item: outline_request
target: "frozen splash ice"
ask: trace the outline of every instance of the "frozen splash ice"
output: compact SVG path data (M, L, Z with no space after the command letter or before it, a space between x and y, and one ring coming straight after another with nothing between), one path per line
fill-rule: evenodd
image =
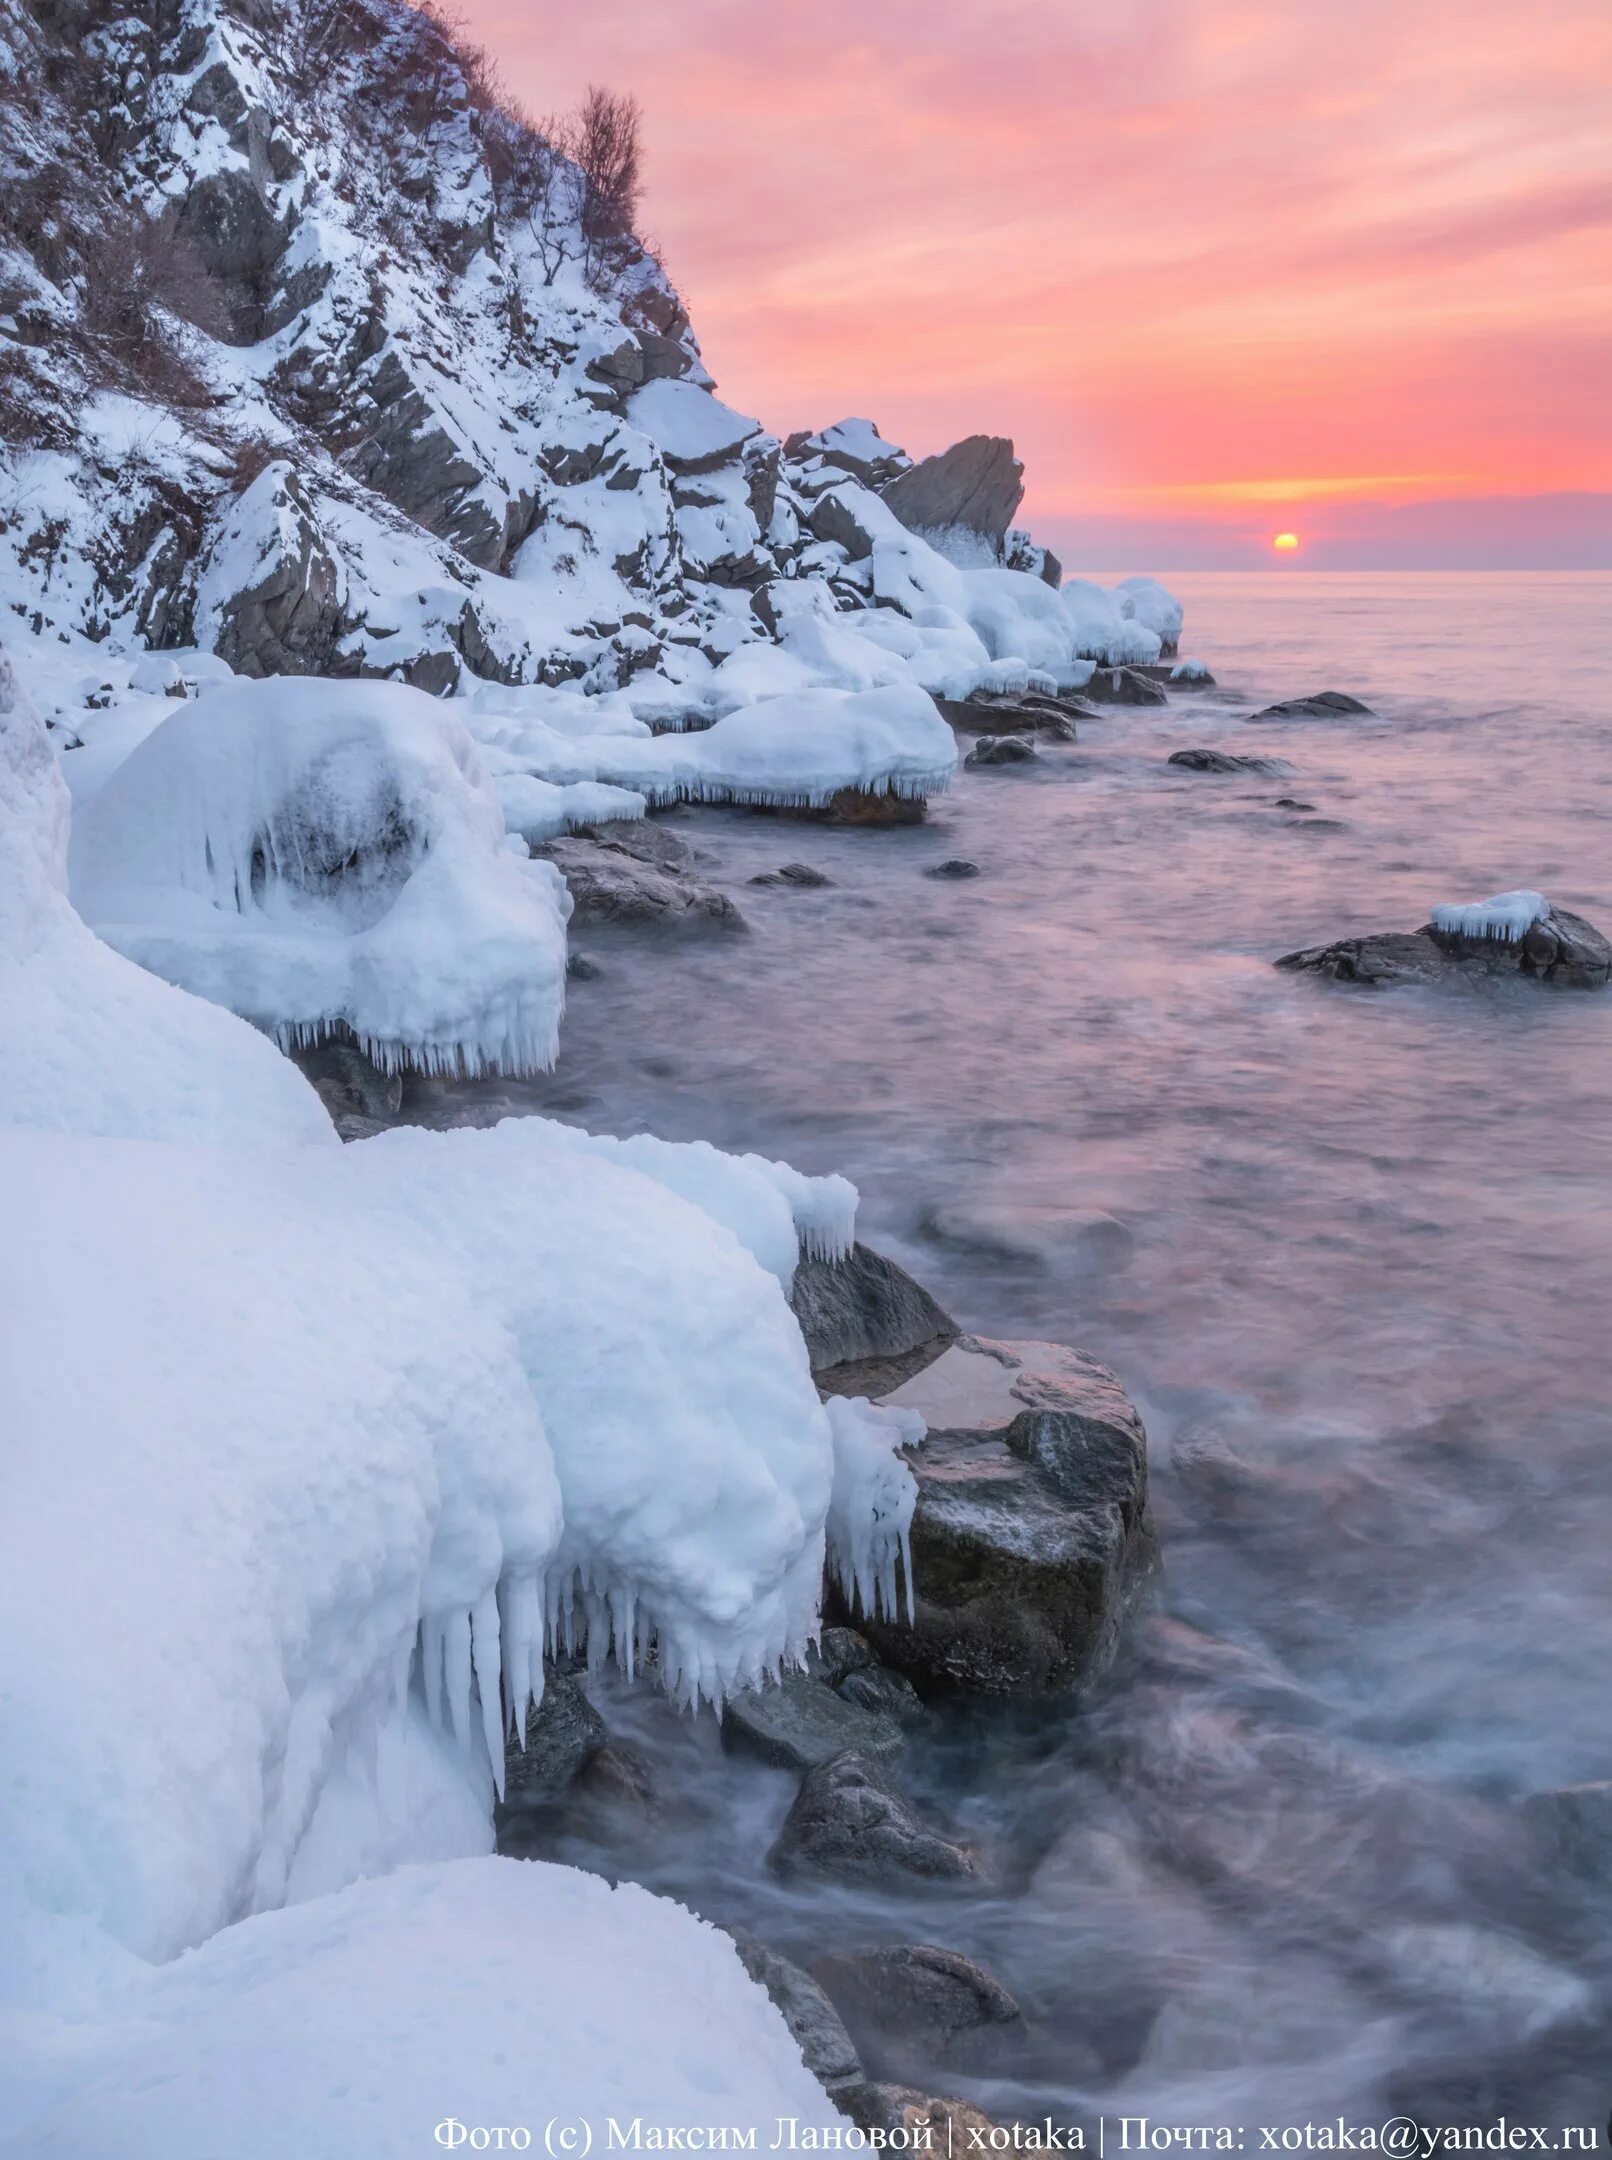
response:
M1551 908L1545 896L1533 890L1515 890L1474 903L1440 903L1431 912L1432 927L1447 934L1512 943L1520 942L1530 928L1549 914Z

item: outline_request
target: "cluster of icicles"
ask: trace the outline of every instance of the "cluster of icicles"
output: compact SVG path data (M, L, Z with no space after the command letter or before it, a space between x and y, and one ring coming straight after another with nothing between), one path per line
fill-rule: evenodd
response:
M630 1682L653 1667L663 1688L686 1710L707 1702L719 1711L728 1695L759 1684L802 1662L815 1634L790 1645L773 1664L731 1668L704 1648L680 1641L676 1631L659 1629L633 1587L618 1584L600 1588L577 1569L562 1579L532 1574L506 1577L473 1608L422 1619L412 1651L429 1720L468 1749L478 1731L485 1744L497 1793L503 1798L506 1734L521 1747L529 1713L543 1701L545 1657L585 1652L592 1672L612 1658ZM861 1541L855 1554L831 1553L834 1576L853 1608L880 1617L898 1617L903 1582L908 1619L914 1606L908 1532L904 1525Z

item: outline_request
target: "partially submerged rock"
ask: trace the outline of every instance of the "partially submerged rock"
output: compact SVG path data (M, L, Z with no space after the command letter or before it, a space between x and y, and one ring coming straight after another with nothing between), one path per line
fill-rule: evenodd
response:
M1127 665L1114 667L1098 667L1084 687L1085 696L1100 704L1116 704L1138 706L1161 706L1168 703L1167 693L1161 683L1153 679L1138 666Z
M797 2044L806 2067L830 2093L863 2083L863 2067L856 2048L841 2017L823 1988L804 1969L739 1928L728 1930L748 1975L769 1995Z
M923 873L929 877L956 881L970 879L981 875L980 866L971 860L964 858L949 858L929 867Z
M684 869L648 861L616 840L593 840L575 836L549 843L540 852L559 866L572 896L572 927L632 927L744 929L747 925L731 896Z
M985 1873L977 1855L928 1827L893 1783L886 1768L865 1755L847 1750L808 1770L768 1858L769 1866L781 1877L820 1876L849 1881L889 1884L905 1881L962 1881L979 1879Z
M957 1324L922 1286L887 1257L858 1242L844 1260L830 1262L803 1256L796 1270L791 1302L806 1341L814 1378L824 1394L884 1395L938 1359L959 1334Z
M990 1972L957 1951L936 1946L905 1944L827 1956L816 1963L816 1975L856 2040L864 2063L875 2077L904 2083L947 2070L971 2076L995 2075L1022 2055L1028 2035L1023 2013L1013 1996Z
M917 1610L913 1622L864 1621L864 1631L882 1659L932 1694L960 1689L987 1694L1034 1696L1075 1692L1105 1671L1116 1653L1124 1620L1157 1562L1147 1507L1146 1438L1138 1415L1112 1373L1077 1351L1046 1343L998 1343L967 1336L887 1400L925 1415L929 1437L910 1457L919 1492L910 1538Z
M966 767L974 768L1011 765L1028 761L1036 757L1035 747L1027 737L1013 735L999 736L986 734L980 736L975 747L964 760Z
M1372 709L1359 700L1345 693L1329 690L1320 693L1279 702L1252 715L1255 720L1275 720L1332 719L1354 715L1371 715Z
M775 871L757 873L747 881L753 885L768 886L784 885L802 889L819 889L832 887L834 880L810 864L794 862L782 865Z
M861 1705L822 1681L796 1671L775 1682L731 1696L724 1709L722 1732L725 1745L779 1767L807 1770L851 1749L879 1761L899 1757L906 1738L895 1717L879 1707Z
M1226 774L1246 773L1271 774L1285 769L1279 761L1225 752L1201 746L1193 746L1170 754L1166 762L1172 766L1199 773Z
M1559 987L1598 988L1612 979L1612 944L1583 917L1552 907L1518 936L1475 936L1429 924L1412 933L1377 933L1285 954L1274 963L1282 969L1323 974L1335 980L1372 987L1513 975L1528 976Z
M936 703L942 717L954 728L965 732L994 733L1006 728L1016 732L1040 732L1055 740L1076 740L1076 724L1079 719L1099 717L1096 706L1083 697L1070 694L1056 695L1040 691L1002 692L979 690L962 700L937 698Z

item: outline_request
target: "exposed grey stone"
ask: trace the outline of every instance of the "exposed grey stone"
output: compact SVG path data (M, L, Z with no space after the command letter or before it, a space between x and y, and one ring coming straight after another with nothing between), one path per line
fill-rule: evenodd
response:
M805 1673L789 1673L777 1682L730 1696L723 1712L723 1744L780 1767L804 1771L850 1749L872 1758L889 1759L899 1756L905 1746L902 1726L885 1711L860 1705Z
M809 529L817 540L839 546L853 562L868 558L872 551L872 536L858 518L852 501L846 492L830 490L818 496L809 506L806 513Z
M985 538L999 556L1023 494L1023 470L1008 439L974 435L910 467L885 488L882 499L910 530L921 533L959 528Z
M801 863L787 863L775 871L759 873L749 879L750 884L769 886L782 884L804 889L830 888L834 881L812 865Z
M1167 761L1170 765L1195 772L1221 774L1248 773L1270 774L1284 769L1279 761L1224 752L1201 746L1195 746L1171 753Z
M1038 1696L1076 1692L1104 1672L1116 1655L1123 1625L1157 1562L1147 1503L1146 1439L1139 1417L1111 1372L1061 1344L996 1342L965 1336L937 1361L884 1399L924 1414L929 1437L909 1458L919 1487L910 1541L917 1610L914 1621L863 1620L863 1629L881 1659L928 1691Z
M1351 715L1371 715L1371 708L1350 695L1330 690L1308 696L1283 701L1255 713L1252 717L1257 720L1330 719Z
M964 858L949 858L937 864L928 867L923 874L937 879L966 880L980 875L980 865Z
M401 1105L403 1084L401 1072L386 1073L376 1066L355 1040L334 1036L317 1043L294 1049L288 1054L313 1085L333 1120L353 1116L383 1122L395 1116Z
M505 1792L499 1813L508 1818L544 1807L558 1799L608 1737L605 1723L571 1674L546 1665L542 1701L527 1711L523 1745L507 1735L505 1757Z
M806 1341L815 1380L822 1391L835 1394L884 1394L932 1363L958 1336L957 1324L922 1286L890 1259L859 1242L845 1259L831 1262L804 1256L796 1269L791 1302Z
M589 1756L577 1774L571 1792L588 1814L641 1825L655 1823L665 1811L650 1760L637 1749L621 1740L608 1739Z
M973 2103L957 2098L931 2095L912 2087L880 2081L851 2086L836 2095L839 2106L859 2128L901 2137L905 2142L901 2149L937 2155L991 2150L989 2137L999 2126Z
M1029 2034L1021 2009L1009 1991L985 1969L959 1952L932 1945L900 1945L828 1956L817 1961L814 1972L852 2033L868 2070L877 2078L906 2082L948 2071L976 2077L998 2074L1022 2057Z
M236 672L250 677L336 673L337 647L356 625L343 610L345 580L301 482L288 463L269 467L255 485L255 507L261 507L261 571L255 582L224 602L214 649Z
M878 1664L871 1663L865 1667L847 1673L838 1683L836 1691L845 1702L885 1718L892 1718L904 1728L921 1724L928 1714L916 1691L904 1676Z
M841 1880L891 1884L905 1880L958 1881L979 1879L985 1871L975 1853L927 1828L878 1762L848 1750L808 1770L767 1860L774 1871L782 1877L824 1876Z
M831 2094L863 2080L862 2063L845 2025L823 1989L804 1969L739 1928L728 1929L747 1973L770 1997L800 2049L805 2066Z
M964 760L965 767L976 768L1017 764L1034 759L1036 755L1034 744L1024 736L997 736L986 734L979 737L974 748Z
M830 1687L838 1687L851 1674L871 1668L876 1663L871 1647L860 1633L850 1627L832 1626L823 1629L817 1645L808 1650L805 1669L810 1676Z

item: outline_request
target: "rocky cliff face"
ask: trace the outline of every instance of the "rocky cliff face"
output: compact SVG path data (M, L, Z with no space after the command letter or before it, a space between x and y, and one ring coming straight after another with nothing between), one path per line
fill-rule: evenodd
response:
M833 611L878 601L860 495L897 486L931 541L948 523L949 484L969 551L1046 572L1042 556L1006 527L1018 494L1010 444L917 468L864 421L781 442L718 400L681 301L653 255L591 214L581 172L498 100L481 57L400 0L0 0L0 601L37 636L216 651L239 673L378 674L442 692L466 676L607 690L696 652L709 664L777 633L781 586L806 577Z

